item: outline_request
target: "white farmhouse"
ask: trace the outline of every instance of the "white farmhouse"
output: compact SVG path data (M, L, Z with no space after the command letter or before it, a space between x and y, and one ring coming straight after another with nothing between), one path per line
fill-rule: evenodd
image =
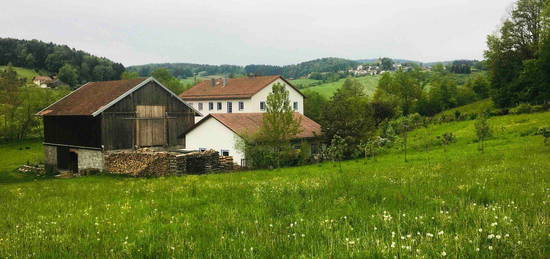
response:
M180 95L181 99L204 115L201 117L196 117L195 120L199 121L209 114L214 113L252 113L265 112L267 96L272 92L272 86L277 83L285 85L286 90L289 92L289 98L294 111L303 115L304 111L303 104L304 96L301 92L281 76L251 76L253 77L233 78L226 78L214 79L203 81L186 91Z
M54 81L51 77L47 76L34 76L32 80L33 83L41 88L48 88L48 84Z
M263 120L263 113L211 113L199 122L185 132L185 141L187 149L203 151L209 149L217 150L222 156L232 156L234 163L245 166L246 162L244 154L235 148L242 136L251 135L257 132L261 127ZM299 148L298 144L303 142L309 144L312 155L318 153L320 145L321 128L319 124L303 115L299 113L294 113L294 116L301 122L301 132L294 136L293 142L296 148Z

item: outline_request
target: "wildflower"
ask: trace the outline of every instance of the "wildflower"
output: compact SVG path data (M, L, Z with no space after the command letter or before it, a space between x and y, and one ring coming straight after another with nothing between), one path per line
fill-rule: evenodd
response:
M426 236L429 237L433 237L434 235L430 233L426 233Z
M509 234L505 234L505 238L508 238L509 236Z
M489 234L487 238L489 239L493 239L494 237L493 233L492 235L491 233L490 236Z
M488 248L489 250L493 250L493 246L489 246Z
M171 250L175 250L175 247L171 247Z
M483 230L484 229L480 228L479 227L478 232L482 233L480 232L483 232Z
M444 233L445 232L442 231L438 232L438 235L443 235Z
M273 225L271 224L269 224L269 227L273 227Z
M305 237L305 234L301 234L301 237Z
M444 250L441 254L442 256L446 256L447 254Z
M491 222L491 226L493 226L493 227L498 225L498 223L496 222L492 223Z
M501 235L496 235L497 240L498 239L501 239Z
M475 251L478 252L480 251L480 248L476 248Z
M391 246L393 249L396 245L396 243L394 242L393 243L392 241Z

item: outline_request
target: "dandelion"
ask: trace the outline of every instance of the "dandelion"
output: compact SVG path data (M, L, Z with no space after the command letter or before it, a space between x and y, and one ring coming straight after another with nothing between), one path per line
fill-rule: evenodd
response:
M492 223L491 222L491 226L495 227L496 226L499 224L496 222Z
M484 229L480 228L479 227L478 232L482 233L480 232L483 232L483 230Z
M305 234L301 234L302 239L304 236L305 238Z
M392 241L391 246L393 249L396 245L396 243L394 242L393 243Z
M489 250L493 250L493 246L489 246L488 248Z
M447 254L444 250L441 254L441 256L446 256Z
M493 239L494 237L494 235L493 234L489 234L487 238L489 239Z
M501 239L501 235L496 235L497 240L498 239Z
M508 238L509 236L509 234L505 234L505 238Z
M426 233L426 236L429 237L433 237L434 235L430 233Z
M442 231L438 232L438 235L443 235L444 233L445 232Z
M476 248L475 251L478 252L480 251L480 248Z

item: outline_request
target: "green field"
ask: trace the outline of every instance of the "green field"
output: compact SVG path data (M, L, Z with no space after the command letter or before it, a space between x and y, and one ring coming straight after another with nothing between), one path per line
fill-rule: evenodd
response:
M309 87L320 82L320 80L316 80L307 78L300 78L298 79L290 80L290 84L291 83L298 88L300 88L300 89Z
M440 258L445 256L453 258L550 258L550 147L543 144L542 137L533 134L539 126L550 126L550 112L534 114L501 116L490 118L494 136L488 141L485 153L480 153L474 140L474 121L463 121L429 126L410 133L409 162L405 162L401 150L391 150L375 159L343 161L341 173L336 163L328 163L267 171L253 171L210 175L141 179L110 176L91 176L67 179L20 177L10 172L19 164L41 157L38 141L1 147L0 184L0 257L78 258L82 257L119 258L125 257L266 258L319 258L370 257L387 258L418 257ZM452 131L458 139L445 150L437 142L435 136ZM31 148L24 153L19 151L26 146Z
M29 80L29 82L31 81L34 76L38 76L39 74L35 71L31 69L24 68L18 67L13 67L13 69L17 72L18 76L23 77ZM3 70L8 67L6 66L0 66L0 70Z
M312 91L317 92L329 99L336 91L338 89L343 85L345 79L341 79L335 82L323 84L316 86L306 88L301 90L305 93ZM360 77L354 78L365 86L365 90L367 95L372 96L378 84L378 79L379 81L380 76L366 76L364 77Z

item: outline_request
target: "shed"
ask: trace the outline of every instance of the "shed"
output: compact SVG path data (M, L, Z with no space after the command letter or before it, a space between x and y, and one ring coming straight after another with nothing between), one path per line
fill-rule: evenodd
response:
M94 169L103 170L104 166L103 152L111 150L130 149L144 147L160 147L164 148L181 146L185 146L185 139L178 136L194 125L194 116L200 116L200 113L187 105L176 95L152 77L122 80L95 82L90 82L80 87L61 99L36 114L43 117L44 131L45 165L63 170L78 171L84 169Z

